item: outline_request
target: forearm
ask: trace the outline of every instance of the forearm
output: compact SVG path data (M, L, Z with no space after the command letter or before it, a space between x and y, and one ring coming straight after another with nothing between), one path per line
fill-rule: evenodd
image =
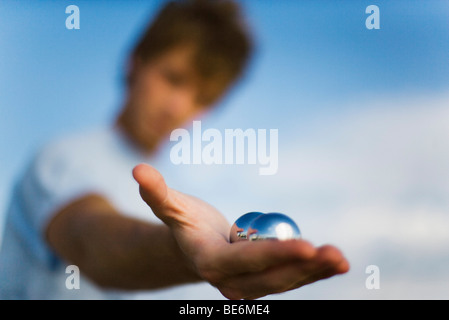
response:
M179 248L169 228L162 224L152 224L125 216L117 212L110 205L104 204L92 206L82 202L74 204L63 213L59 223L55 218L56 229L59 233L53 232L53 244L58 239L54 246L61 255L72 263L76 264L84 274L101 286L122 289L152 289L193 282L202 281L200 279Z
M176 243L169 229L164 225L157 225L139 221L118 215L113 217L99 216L89 219L92 223L83 237L85 252L83 259L84 268L97 283L103 286L127 289L151 289L196 281L200 280L189 265Z

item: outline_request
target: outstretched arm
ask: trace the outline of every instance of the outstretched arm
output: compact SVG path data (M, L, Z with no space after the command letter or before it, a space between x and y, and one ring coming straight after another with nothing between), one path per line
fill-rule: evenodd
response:
M305 240L241 242L231 243L228 240L230 225L220 212L204 201L169 188L158 171L147 165L138 165L132 173L140 186L140 192L142 197L164 224L151 224L120 215L104 198L94 195L78 200L60 212L52 221L48 229L48 241L60 255L78 266L90 278L103 286L126 289L149 289L199 281L207 281L218 288L225 297L232 299L252 299L289 290L348 271L349 265L339 250L332 246L315 247Z
M75 201L56 214L47 229L47 240L57 253L68 262L77 265L83 274L102 287L124 289L153 289L186 283L196 282L201 280L181 251L170 230L166 225L149 223L120 214L105 198L99 195L91 194Z

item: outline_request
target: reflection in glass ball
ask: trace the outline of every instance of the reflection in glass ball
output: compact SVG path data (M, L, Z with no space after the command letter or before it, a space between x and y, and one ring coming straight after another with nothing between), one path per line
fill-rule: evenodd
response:
M297 239L301 238L301 234L299 229L295 222L291 218L286 215L279 213L268 213L258 217L251 222L248 228L247 237L250 241L271 239L284 240L293 239Z
M233 225L232 224L230 235L230 242L235 242L245 240L247 240L247 234L248 228L251 222L256 218L264 214L260 212L248 212L237 219Z

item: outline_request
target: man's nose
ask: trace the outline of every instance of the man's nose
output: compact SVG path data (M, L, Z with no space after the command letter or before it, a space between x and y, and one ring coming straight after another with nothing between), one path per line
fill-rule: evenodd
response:
M166 106L166 112L172 116L178 116L183 114L188 111L193 104L194 99L192 94L187 90L176 90L169 95L168 100Z

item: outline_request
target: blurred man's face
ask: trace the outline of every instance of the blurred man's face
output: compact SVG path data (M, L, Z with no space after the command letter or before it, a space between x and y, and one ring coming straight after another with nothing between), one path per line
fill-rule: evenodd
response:
M193 118L206 110L207 106L201 103L201 93L200 82L192 66L192 58L193 50L188 47L174 49L147 63L142 63L138 61L133 61L132 70L132 80L129 85L126 104L119 121L121 125L138 144L145 149L152 151L162 139L169 135L172 130L180 127Z

